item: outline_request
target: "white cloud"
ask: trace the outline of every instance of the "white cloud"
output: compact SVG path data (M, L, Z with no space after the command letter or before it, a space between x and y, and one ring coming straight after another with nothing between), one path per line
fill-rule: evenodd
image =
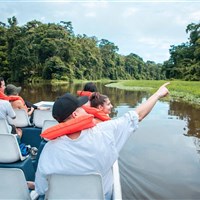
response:
M128 18L127 17L133 16L136 12L137 14L138 9L134 8L128 8L123 12L122 17Z
M190 17L192 21L200 21L200 10L199 10L197 11L196 11L190 14L192 15Z
M84 15L87 17L96 17L96 13L94 12L89 12Z

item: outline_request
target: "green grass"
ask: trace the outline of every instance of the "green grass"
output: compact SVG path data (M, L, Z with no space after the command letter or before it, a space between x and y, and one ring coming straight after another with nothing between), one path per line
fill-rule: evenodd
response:
M174 81L170 81L170 86L169 84L168 88L170 92L170 98L172 98L176 100L187 102L194 105L198 107L200 107L200 81L188 81L172 80ZM144 91L148 91L151 93L155 92L163 83L167 82L169 81L161 80L158 81L154 80L126 80L122 81L118 81L117 83L113 83L106 85L110 87L115 87L128 90L132 90L137 91L137 90Z

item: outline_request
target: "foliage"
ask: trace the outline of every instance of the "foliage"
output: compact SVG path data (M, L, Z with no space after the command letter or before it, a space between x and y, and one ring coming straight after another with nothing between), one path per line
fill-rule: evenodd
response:
M57 24L53 23L44 24L35 20L28 22L23 26L19 26L16 17L8 18L8 24L0 22L0 76L2 76L7 80L18 82L22 81L45 80L51 80L53 79L71 81L74 79L89 80L98 80L102 79L119 80L125 80L129 79L138 80L150 80L177 79L191 81L200 81L200 24L191 23L186 27L186 31L189 35L188 41L177 46L173 45L169 48L170 58L162 64L157 64L153 61L144 62L142 58L134 53L125 56L117 53L119 49L114 43L104 39L99 39L94 36L89 38L87 35L74 35L72 23L63 21Z
M200 23L198 24L197 24L192 23L187 26L186 31L186 32L190 34L189 41L176 46L172 45L170 50L170 58L169 60L164 62L163 66L163 70L166 74L166 78L170 79L171 78L186 80L196 81L200 81Z
M22 26L18 26L18 22L16 17L8 18L8 24L0 22L0 75L7 79L17 82L24 81L43 80L62 80L71 81L74 79L96 80L109 79L113 80L126 79L157 79L155 80L166 79L161 65L150 61L144 62L142 58L133 53L127 56L117 54L118 48L114 43L104 39L99 40L97 37L89 37L84 34L82 35L74 35L72 23L63 21L57 24L53 23L43 24L42 22L34 20L29 22ZM197 50L195 54L199 54Z

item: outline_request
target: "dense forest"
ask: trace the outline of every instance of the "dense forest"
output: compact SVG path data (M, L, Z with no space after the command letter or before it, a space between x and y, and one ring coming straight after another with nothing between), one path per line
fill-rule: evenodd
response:
M193 24L188 25L186 30L190 35L189 41L178 46L172 46L170 50L170 59L162 64L158 64L153 61L144 62L142 58L134 53L125 56L118 53L118 46L106 39L99 39L95 36L89 37L86 35L75 35L73 31L73 27L71 22L62 21L58 24L52 23L45 24L35 20L28 22L24 26L19 26L16 17L8 18L7 24L0 21L0 76L2 76L7 80L17 82L29 81L50 80L54 79L68 81L73 81L73 79L85 79L89 80L108 79L114 80L125 79L145 79L149 80L172 79L200 80L200 24Z
M165 71L165 75L167 79L174 78L174 79L178 79L194 81L200 81L200 21L198 24L192 23L187 26L186 31L189 35L189 37L188 41L177 46L172 45L169 51L170 53L170 58L169 60L164 62L163 65L163 70Z

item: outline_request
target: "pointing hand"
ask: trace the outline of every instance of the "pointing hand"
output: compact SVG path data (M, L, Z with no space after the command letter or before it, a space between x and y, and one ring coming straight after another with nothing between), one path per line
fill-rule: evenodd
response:
M168 89L165 87L170 84L170 82L166 82L168 83L163 84L157 91L156 93L160 99L161 98L167 96L169 93Z

